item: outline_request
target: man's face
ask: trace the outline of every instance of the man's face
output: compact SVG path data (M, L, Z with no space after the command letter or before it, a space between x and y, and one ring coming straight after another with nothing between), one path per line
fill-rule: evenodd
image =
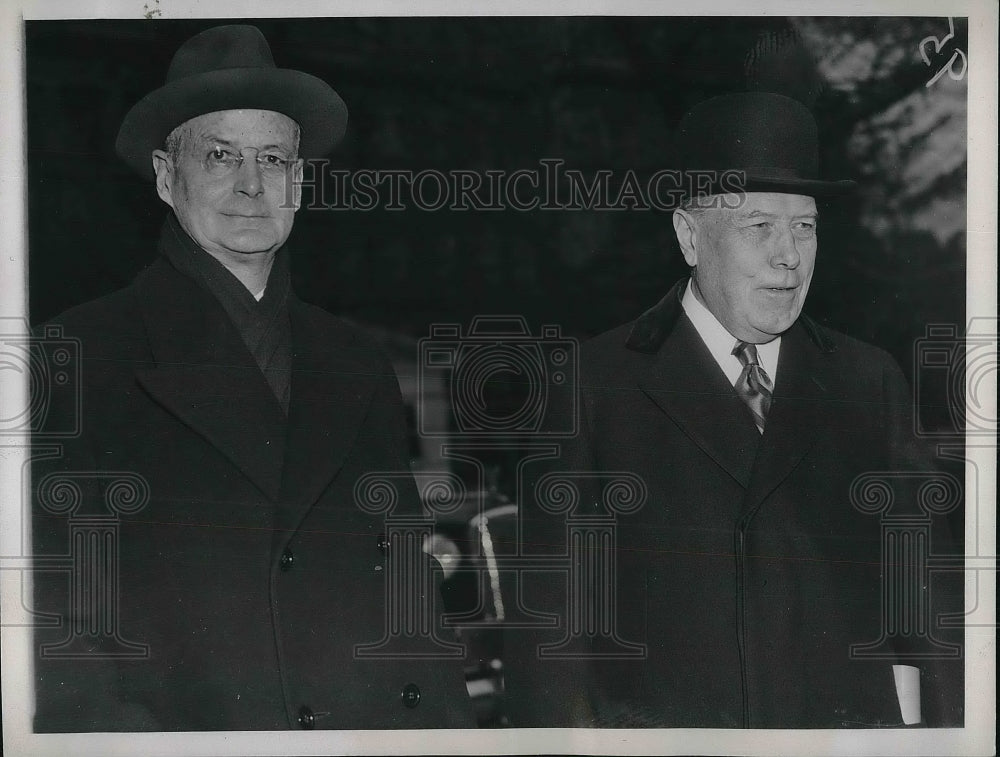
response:
M158 195L172 207L182 227L205 250L217 257L232 259L259 253L271 253L283 244L289 235L299 203L299 182L301 175L301 161L297 160L297 124L283 114L261 110L230 110L206 114L187 121L180 128L180 140L174 157L158 150L153 153Z
M813 274L817 247L817 211L814 199L808 196L778 193L748 193L717 198L716 206L693 214L676 211L674 222L687 263L698 268L695 275L696 292L707 307L730 333L738 339L754 343L767 343L789 328L801 312Z

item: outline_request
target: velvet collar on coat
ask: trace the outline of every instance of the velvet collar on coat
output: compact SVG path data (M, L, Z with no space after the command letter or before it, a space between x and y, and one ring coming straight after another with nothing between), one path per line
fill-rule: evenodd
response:
M816 441L815 428L831 422L837 403L831 401L830 390L837 378L831 362L838 351L835 343L819 325L803 315L783 334L779 374L766 430L761 437L742 403L684 313L680 298L687 279L678 282L658 304L642 315L634 324L624 346L635 354L650 356L636 364L636 378L639 388L699 446L747 491L746 508L749 513L795 468Z
M663 344L684 312L681 302L688 280L684 278L677 282L659 302L640 316L636 321L625 345L630 349L646 353L655 353ZM808 335L817 347L824 352L833 352L837 347L820 326L803 313L796 322Z

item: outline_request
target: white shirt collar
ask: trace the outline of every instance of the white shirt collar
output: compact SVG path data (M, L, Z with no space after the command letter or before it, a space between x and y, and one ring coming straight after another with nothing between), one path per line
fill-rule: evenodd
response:
M742 371L742 367L738 359L731 352L739 340L732 336L711 312L695 297L690 280L681 301L683 309L703 341L731 384L735 385ZM771 379L773 385L777 385L777 371L781 337L779 336L766 344L757 344L758 358L761 366Z

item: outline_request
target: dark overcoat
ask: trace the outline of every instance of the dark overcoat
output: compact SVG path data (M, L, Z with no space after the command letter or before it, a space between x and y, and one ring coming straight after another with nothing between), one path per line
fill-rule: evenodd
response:
M851 657L851 647L883 639L882 518L860 506L857 478L871 472L934 472L913 436L910 393L898 365L883 351L819 326L804 316L783 335L773 403L763 435L680 306L684 281L637 321L599 336L581 348L580 436L568 444L557 468L601 474L638 473L648 496L636 512L613 514L604 507L602 491L587 491L587 481L601 481L601 475L581 478L582 508L615 517L615 616L610 619L597 606L593 652L620 657L594 661L581 677L579 661L538 661L530 649L521 653L550 689L549 700L513 701L514 718L524 725L586 724L619 727L864 727L902 724L891 665L899 661L922 666L924 721L934 726L962 721L961 659L943 665L911 659L887 640L882 658ZM559 541L529 501L525 511L525 540ZM534 672L511 660L508 693L535 687ZM914 514L912 490L895 495ZM927 582L907 601L926 602ZM571 692L586 689L586 702ZM597 591L607 601L608 586Z
M449 653L441 645L420 643L423 613L436 611L436 591L420 594L427 565L417 543L399 549L422 567L403 581L409 621L389 609L387 588L394 555L385 551L386 516L420 516L420 502L408 468L400 393L392 368L361 330L289 295L292 342L291 400L287 418L228 316L213 296L161 257L123 290L67 312L53 321L81 350L81 399L51 413L79 413L81 433L55 450L36 449L34 486L73 480L81 495L79 508L59 510L66 487L36 493L33 525L36 560L36 606L47 626L39 628L35 728L40 731L215 730L314 728L371 729L473 726L460 660L420 658L408 652ZM383 514L359 508L354 486L370 472L395 473L396 506ZM69 543L69 532L93 516L118 530L110 547ZM357 655L356 646L383 642L394 657ZM60 555L90 554L71 574ZM108 596L94 600L96 585L110 587ZM93 554L114 555L118 554L93 568ZM148 486L148 503L136 509L139 501ZM117 495L107 487L121 480ZM108 511L117 496L121 509Z

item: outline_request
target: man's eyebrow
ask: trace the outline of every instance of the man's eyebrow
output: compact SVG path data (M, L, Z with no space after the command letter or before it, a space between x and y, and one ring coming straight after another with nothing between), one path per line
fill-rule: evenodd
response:
M778 214L770 213L757 209L749 212L737 212L735 218L739 221L760 218L773 219L779 217Z
M768 212L757 209L746 213L737 212L735 219L739 221L755 219L776 219L781 217L781 214ZM819 218L819 211L808 211L800 214L792 214L791 217L797 219L803 219L807 218L815 220Z
M232 142L210 133L204 133L199 135L199 139L204 142L212 142L227 146L232 146Z
M209 142L219 144L228 147L234 147L233 142L209 133L205 133L198 137L204 142ZM259 152L274 149L291 152L291 148L285 145L279 144L268 144L257 148Z

